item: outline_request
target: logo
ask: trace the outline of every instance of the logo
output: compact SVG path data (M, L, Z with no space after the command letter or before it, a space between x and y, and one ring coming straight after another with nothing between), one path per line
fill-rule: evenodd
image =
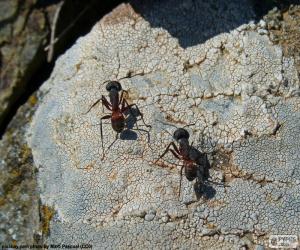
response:
M297 248L298 244L298 236L296 235L270 235L269 240L269 247L274 249L283 248Z

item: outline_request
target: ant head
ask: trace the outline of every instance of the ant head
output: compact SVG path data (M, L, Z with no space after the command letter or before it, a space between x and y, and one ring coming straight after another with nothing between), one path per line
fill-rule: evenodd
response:
M183 128L179 128L177 129L176 129L173 135L173 138L177 141L179 141L181 139L189 139L189 135L188 131Z
M112 91L110 90L115 89L117 91L123 90L122 89L121 84L119 82L115 81L110 81L106 86L106 90L108 91Z

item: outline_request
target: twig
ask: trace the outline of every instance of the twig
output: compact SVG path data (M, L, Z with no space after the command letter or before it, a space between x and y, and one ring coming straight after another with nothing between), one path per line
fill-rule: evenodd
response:
M61 33L56 39L55 36L55 27L53 33L53 27L52 25L51 32L51 38L50 43L46 48L45 46L45 51L49 50L48 54L48 58L47 61L50 62L51 61L53 56L54 44L60 40L62 36L64 36L67 31L73 27L78 20L91 6L91 4L85 7L79 14ZM55 20L55 16L53 22L54 28L56 25ZM56 13L58 17L58 15L60 10L58 8ZM50 55L50 51L52 48L52 52ZM63 0L62 5L64 2ZM57 16L56 20L58 18ZM50 61L49 60L50 58Z
M51 29L50 43L48 47L49 48L47 58L47 62L51 62L53 57L54 51L54 45L58 39L55 39L55 33L58 19L59 15L60 12L64 3L64 0L62 0L58 5L56 10L52 24Z

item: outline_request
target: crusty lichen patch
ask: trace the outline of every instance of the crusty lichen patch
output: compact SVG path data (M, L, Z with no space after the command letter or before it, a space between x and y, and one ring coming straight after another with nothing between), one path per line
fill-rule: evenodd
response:
M47 94L36 113L29 131L29 141L39 173L42 203L56 209L56 216L51 222L49 242L81 243L88 242L99 248L141 249L155 247L160 248L171 247L214 248L218 246L229 249L247 246L281 230L292 234L299 231L299 206L297 202L299 190L299 169L296 151L299 147L299 102L297 95L299 80L292 60L283 56L281 48L272 44L266 35L262 35L248 27L242 27L215 37L202 44L184 49L178 45L178 41L162 28L154 28L141 16L132 14L116 23L100 21L88 35L78 41L69 52L60 58L50 79L42 88ZM124 89L129 90L130 101L137 103L144 115L145 122L152 125L149 144L147 133L133 131L122 134L102 159L103 151L101 144L99 121L104 114L100 104L85 113L102 94L106 95L105 81L109 79L116 80L126 76L121 82ZM154 164L172 138L166 131L173 132L175 128L159 121L164 121L177 126L191 125L187 128L191 135L191 142L201 150L215 151L215 155L209 154L214 169L209 170L213 180L217 182L225 181L224 185L213 185L206 188L207 195L197 199L192 183L183 178L181 196L179 200L179 168L171 154L165 155L164 160L174 163L176 167L163 167L171 164ZM106 149L114 140L115 134L109 123L103 125L103 141ZM122 5L112 13L132 13L131 5ZM139 127L145 129L142 122L138 121Z
M21 108L9 125L7 131L0 142L0 208L1 212L0 219L0 242L8 244L14 244L19 246L22 244L32 244L36 243L35 234L38 233L39 222L38 203L39 198L37 192L36 168L34 166L31 151L25 139L26 126L33 113L32 107L26 104Z

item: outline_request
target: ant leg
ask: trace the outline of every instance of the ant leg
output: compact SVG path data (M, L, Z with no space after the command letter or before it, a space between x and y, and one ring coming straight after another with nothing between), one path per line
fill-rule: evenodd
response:
M134 114L131 109L130 105L128 105L128 104L124 97L123 96L123 92L126 92L127 94L127 91L123 91L121 95L120 103L121 102L122 102L121 107L121 112L123 113L127 111L128 109L130 113L133 118L136 119L136 121L134 121L134 123L136 127L136 131L138 131L141 136L141 130L138 126L137 120L136 118ZM147 131L148 135L148 143L150 140L150 136L148 132ZM144 130L143 130L143 131L147 132Z
M123 101L125 98L124 97L124 93L128 94L128 91L124 90L122 90L118 105L120 105L122 102L122 109L123 107Z
M169 149L169 150L177 159L182 160L182 157L181 159L180 155L177 154L173 149Z
M117 133L116 136L115 140L111 143L107 149L108 151L114 143L118 140L118 137L119 133Z
M83 113L85 114L89 113L91 109L97 105L101 100L102 104L104 104L107 109L111 111L110 105L111 107L111 105L103 95L102 95L100 99L98 99L95 103L91 105L87 112Z
M103 156L101 160L103 160L105 156L106 153L118 139L119 132L118 134L117 132L115 140L111 143L107 149L103 154Z
M107 151L103 152L103 155L101 159L102 161L105 157L105 155L106 153L114 143L115 143L118 138L118 132L115 139L113 142L112 142L106 150Z
M111 117L111 115L107 115L100 118L100 131L101 139L102 151L104 152L103 137L102 121L102 120L106 119L110 119Z
M144 119L143 114L139 109L137 105L138 104L133 104L129 105L127 104L129 108L130 108L134 106L135 106L143 122L146 127L152 128L152 126L148 124L145 123Z
M124 97L123 98L123 93L127 91L123 91L121 95L120 102L118 103L121 103L121 112L123 113L127 111L128 110L133 118L135 118L135 116L133 112L132 113L131 104L130 106ZM135 122L136 128L140 133L139 128L137 122Z
M179 150L174 142L170 142L163 154L158 158L160 158L164 157L167 152L168 152L171 146L173 146L174 149L177 154L180 155L180 154Z
M136 129L132 129L130 130L135 130L139 132L141 135L140 131L141 133L141 131L147 133L147 140L149 144L150 142L150 135L149 131L142 129L138 128Z
M127 111L125 110L129 109L131 113L131 115L133 115L131 109L134 105L135 106L143 122L146 127L152 128L152 126L145 123L143 116L143 114L139 109L137 105L138 104L133 103L135 104L128 104L127 100L123 97L123 92L127 93L127 91L123 91L121 95L122 101L122 106L121 110L123 111ZM121 99L120 102L121 104ZM126 104L127 106L124 105Z
M102 99L98 99L92 106L91 105L87 112L83 113L85 114L89 113L92 108L98 104L101 100Z
M182 174L184 166L182 166L180 172L180 179L179 192L179 200L180 198L181 189L182 183Z
M170 148L172 145L173 147L175 151L175 152L173 152L171 151L173 154L176 152L177 153L176 156L174 155L175 157L179 159L180 159L178 155L180 155L180 153L177 147L174 142L173 142L169 143L169 144L162 155L155 161L155 163L156 165L157 161L163 157L164 157L165 154L169 151L170 151Z
M112 107L111 109L112 106L110 102L109 104L109 102L106 98L106 97L102 95L101 98L102 105L103 111L104 112L103 104L108 110L112 111Z
M168 163L170 165L175 165L177 167L182 167L185 165L175 163L173 162L167 161L169 160L164 160L164 162ZM160 167L164 167L166 166L161 166L160 164Z

